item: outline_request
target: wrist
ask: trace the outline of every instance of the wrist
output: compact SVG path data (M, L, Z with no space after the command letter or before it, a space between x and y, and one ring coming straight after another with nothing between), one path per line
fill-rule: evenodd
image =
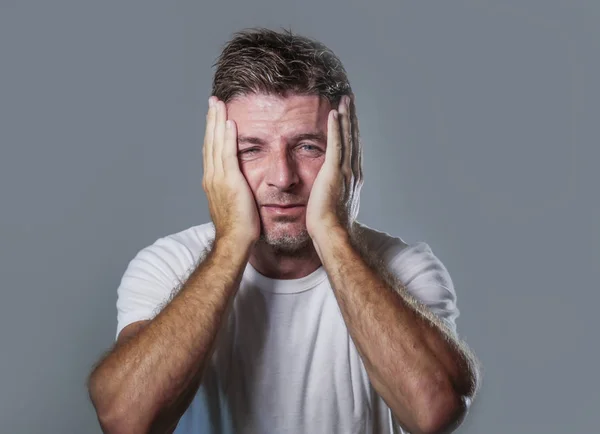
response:
M337 224L326 225L324 224L315 231L311 232L311 237L316 247L321 251L341 240L345 240L350 239L348 230L341 225Z
M215 238L213 249L217 255L230 258L231 261L238 261L247 262L249 258L254 241L248 240L241 236L237 236L232 234L218 237Z

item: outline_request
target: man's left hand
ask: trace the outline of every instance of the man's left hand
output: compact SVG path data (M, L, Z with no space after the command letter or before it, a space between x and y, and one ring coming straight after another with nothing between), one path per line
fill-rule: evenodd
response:
M350 231L353 223L357 216L359 207L359 194L363 183L362 162L362 148L359 138L356 116L352 116L352 101L350 96L346 95L341 98L338 110L330 110L328 118L328 125L327 144L325 160L314 181L307 206L306 217L307 230L314 241L318 237L332 229L343 228ZM338 114L337 120L333 115Z

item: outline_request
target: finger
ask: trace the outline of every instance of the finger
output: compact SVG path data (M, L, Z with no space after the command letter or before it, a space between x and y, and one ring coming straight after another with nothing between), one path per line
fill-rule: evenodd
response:
M349 97L343 97L340 102L339 109L340 116L341 132L342 154L342 171L346 177L351 177L352 171L351 160L353 156L351 129L349 114L349 109L348 105Z
M209 108L206 117L206 127L204 141L203 152L204 170L205 178L207 174L211 177L214 169L212 158L212 149L214 137L215 111L214 107L211 107L209 101ZM211 100L212 97L208 99Z
M328 121L328 127L327 144L326 155L324 164L328 165L337 170L339 169L341 163L342 151L341 146L342 148L339 126L339 115L335 109L330 111Z
M230 171L240 170L237 154L238 147L237 142L237 126L233 120L228 120L226 123L225 134L225 138L222 155L224 172L227 173Z
M223 102L219 100L216 103L217 110L216 111L216 119L213 146L213 162L216 174L223 174L222 151L225 133L225 123L226 119L225 106Z
M351 127L352 149L352 170L357 181L358 182L362 182L363 175L362 172L362 153L363 153L359 130L358 119L356 113L356 108L353 96L350 97L349 116Z

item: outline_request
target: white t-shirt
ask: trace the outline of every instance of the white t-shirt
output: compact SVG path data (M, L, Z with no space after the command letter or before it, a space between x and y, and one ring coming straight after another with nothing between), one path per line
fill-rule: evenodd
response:
M309 275L298 279L282 280L267 278L247 263L230 315L224 323L204 379L194 399L178 424L175 434L252 433L294 434L309 433L370 434L405 433L393 418L389 408L371 385L365 368L348 331L325 271L322 266ZM153 244L141 250L128 265L118 289L117 311L118 315L117 336L123 328L132 322L154 318L174 296L209 249L215 233L212 222L192 227L159 239ZM456 305L456 295L448 271L426 243L420 242L408 246L402 239L363 226L366 230L368 249L382 259L389 269L407 288L410 293L426 305L456 333L455 319L460 315Z

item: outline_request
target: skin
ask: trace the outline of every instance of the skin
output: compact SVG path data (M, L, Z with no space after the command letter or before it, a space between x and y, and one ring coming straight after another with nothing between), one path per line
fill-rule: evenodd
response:
M361 174L357 157L359 149L354 150L356 174L349 169L344 180L340 146L329 146L327 138L341 137L339 127L346 129L349 141L350 129L348 118L344 117L339 121L332 117L335 113L328 100L315 95L290 95L285 98L263 94L250 94L233 99L226 106L214 96L210 98L215 104L217 126L225 117L235 123L229 141L221 155L231 160L229 176L237 183L242 181L233 164L233 135L237 137L237 153L239 168L249 188L242 188L244 207L236 208L232 201L220 201L221 210L214 210L217 216L224 214L226 209L235 209L238 213L229 229L237 232L232 226L236 224L247 225L245 216L251 215L248 238L254 242L249 262L262 274L272 278L291 279L306 276L323 264L312 238L316 233L336 224L349 224L351 208L337 205L340 201L357 205ZM280 204L301 203L303 207L300 212L282 216L269 211L265 204ZM299 139L298 134L315 133L322 137ZM256 209L251 209L248 189L255 201ZM337 110L348 111L343 98ZM256 213L261 227L257 237L256 229ZM348 151L346 164L350 165L352 153ZM232 193L226 196L233 200L239 196ZM343 188L351 182L353 188ZM325 170L320 171L326 161ZM223 179L219 185L227 183Z
M250 118L253 129L261 119L266 131L271 133L259 153L264 165L238 160L237 128L225 129L226 114L225 105L219 101L209 109L203 150L204 162L203 186L216 230L215 246L173 299L154 319L134 322L123 329L114 348L106 354L94 369L89 378L90 395L104 433L172 432L194 397L215 344L217 332L231 305L252 251L256 265L262 260L277 272L279 264L303 264L302 276L317 264L306 259L316 256L325 268L349 332L363 360L373 387L389 406L394 416L411 433L441 433L459 424L466 411L466 404L474 395L477 375L468 348L445 332L440 320L409 296L400 285L390 284L363 259L350 243L350 230L358 209L358 191L362 183L359 148L355 126L350 125L347 105L339 105L340 122L334 120L332 111L309 98L267 104L261 118ZM306 121L308 126L323 125L322 110L327 112L327 134L325 156L308 157L303 154L314 148L297 146L288 139L289 129L282 128ZM307 199L304 215L286 221L260 212L260 206L274 199ZM282 261L273 256L274 249L285 252ZM285 123L286 116L294 114L295 123ZM265 112L272 115L271 122L265 120ZM250 102L259 103L259 96ZM304 248L310 255L301 255Z
M265 95L251 95L231 101L228 107L211 96L208 129L214 128L217 140L209 136L205 156L213 154L213 160L206 168L205 179L213 179L207 191L218 238L223 233L251 246L250 262L261 274L277 278L292 278L305 276L322 264L328 275L341 312L374 387L406 429L414 433L435 433L451 431L460 424L474 395L477 374L471 353L465 345L455 340L435 316L408 293L403 285L391 284L371 268L351 243L362 177L360 141L356 137L357 125L351 125L350 98L343 97L336 111L316 96L291 96L284 98ZM306 203L306 210L284 220L267 213L263 205L273 203ZM324 140L298 142L294 135L315 131L328 133ZM226 116L233 120L232 127L223 132ZM226 168L215 176L210 169L210 165ZM210 113L215 106L216 124L210 123ZM219 195L221 202L210 199Z

